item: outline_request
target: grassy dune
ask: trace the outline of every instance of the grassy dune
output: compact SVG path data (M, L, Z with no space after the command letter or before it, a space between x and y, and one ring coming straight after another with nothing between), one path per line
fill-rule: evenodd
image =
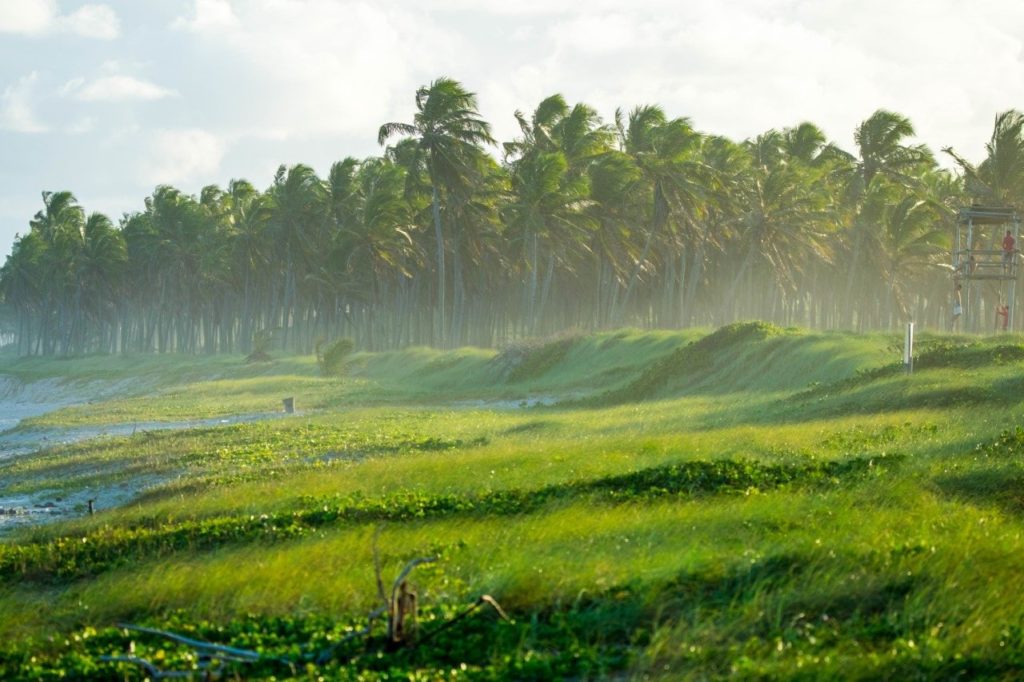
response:
M288 358L253 367L232 358L91 358L73 361L0 359L0 372L30 380L59 376L75 381L146 381L138 396L58 410L18 428L196 419L275 410L284 395L295 396L301 414L268 421L92 440L0 463L0 494L63 494L134 479L148 486L131 505L16 533L0 540L0 677L34 679L66 675L113 679L138 676L138 669L95 662L135 639L137 654L179 669L190 666L185 650L112 627L123 620L162 627L292 660L238 668L239 675L344 679L714 679L1015 678L1024 673L1024 518L1024 432L1019 431L1024 384L1022 338L924 337L914 376L898 371L898 338L882 335L823 334L748 323L714 331L608 333L538 342L503 351L422 349L355 356L345 378L320 378L312 358ZM412 557L437 556L440 561L416 570L423 633L485 592L509 610L513 623L481 611L419 647L383 654L377 645L344 646L318 668L305 666L375 607L372 541L377 530L383 573L389 579ZM542 398L559 405L517 408Z

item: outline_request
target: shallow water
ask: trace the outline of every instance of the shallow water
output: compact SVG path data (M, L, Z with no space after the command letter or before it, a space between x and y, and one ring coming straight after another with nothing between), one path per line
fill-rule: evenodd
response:
M557 405L562 402L576 400L587 394L580 392L573 393L554 395L540 395L530 396L518 399L478 399L457 401L450 404L452 408L461 409L515 410L537 407L548 407Z
M32 429L0 433L0 460L33 452L45 448L74 443L95 438L104 437L131 436L136 433L163 430L177 430L243 423L279 418L287 415L283 412L263 412L194 420L129 422L123 423L62 428Z
M51 380L23 384L11 378L0 376L0 462L17 457L29 456L42 449L104 437L128 436L142 432L211 427L279 418L287 415L283 412L251 413L214 418L158 422L154 421L56 428L14 430L22 420L45 414L54 410L128 393L138 392L140 386L135 382L95 382L72 384ZM61 492L43 491L29 495L3 493L4 487L0 481L0 534L17 527L40 524L87 513L88 499L96 500L97 511L126 504L148 488L163 482L155 479L135 479L114 484Z
M97 381L69 382L54 378L25 383L13 377L0 375L0 433L15 428L22 420L44 414L60 408L106 399L115 395L131 395L145 388L136 381L131 380L117 381Z

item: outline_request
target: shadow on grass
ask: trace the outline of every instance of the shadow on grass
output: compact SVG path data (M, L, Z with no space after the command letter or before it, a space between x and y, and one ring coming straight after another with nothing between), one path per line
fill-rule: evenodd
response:
M652 665L641 656L659 630L671 630L677 637L701 636L710 624L739 620L745 624L727 636L703 637L699 660L673 660L701 676L727 674L735 658L734 637L760 642L757 654L769 661L775 659L775 641L785 641L808 647L808 631L882 646L898 636L903 603L919 585L918 580L877 578L874 582L844 594L807 596L811 572L822 567L819 560L797 553L781 553L759 560L681 573L663 581L631 581L569 600L553 599L506 605L514 619L501 622L483 612L443 630L438 627L455 613L459 605L427 605L420 616L420 645L395 650L379 637L336 644L349 628L360 625L324 615L251 616L220 623L198 622L186 612L166 613L147 620L144 624L220 644L250 648L257 644L264 658L257 663L230 667L227 672L246 677L289 676L302 669L328 676L343 670L376 680L374 673L405 679L437 679L436 675L459 668L484 679L601 679ZM188 650L163 640L149 641L114 627L93 630L88 637L51 638L49 645L38 642L0 645L0 672L25 678L45 672L77 678L84 673L113 678L118 670L97 664L99 656L124 650L134 638L139 657L152 657L159 646L165 667L187 667ZM752 618L752 603L766 606L776 617ZM838 566L858 562L856 556L825 560ZM828 633L814 626L828 622Z
M689 461L581 481L569 481L532 490L498 490L475 494L430 494L417 491L401 491L378 497L355 495L302 498L300 509L268 514L220 517L176 522L151 521L134 527L98 529L86 537L62 538L0 546L0 576L10 581L57 583L93 576L117 567L185 551L207 550L233 543L282 540L301 537L321 527L350 523L417 521L455 516L501 516L533 513L549 505L584 499L597 503L622 504L661 498L744 492L752 488L769 489L787 486L830 487L880 475L904 460L894 455L882 458L857 458L798 464L766 464L750 460Z
M909 379L901 384L868 384L857 389L798 401L792 396L766 403L743 405L712 415L703 428L720 428L724 425L737 425L794 424L859 415L868 416L892 414L899 411L926 410L952 410L985 407L1009 407L1021 403L1024 398L1024 378L1013 378L987 385L951 387L939 386L924 388L915 387Z
M996 506L1005 511L1018 516L1024 513L1024 473L1016 466L979 469L961 474L940 476L934 480L939 491L946 496L959 501L978 506Z

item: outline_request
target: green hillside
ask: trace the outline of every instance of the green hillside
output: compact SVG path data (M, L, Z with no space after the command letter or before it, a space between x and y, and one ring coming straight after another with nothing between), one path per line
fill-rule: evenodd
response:
M1020 337L922 337L913 376L902 373L896 336L814 332L746 322L711 331L601 333L525 342L499 351L424 349L354 355L343 377L320 377L313 357L289 357L251 366L236 357L93 357L72 361L0 359L0 374L85 391L112 383L127 393L26 419L13 435L57 441L64 428L120 433L0 460L0 499L96 500L97 513L0 535L0 679L142 679L139 666L99 662L134 641L134 654L176 671L196 665L186 647L114 626L125 621L262 652L260 663L226 663L228 677L359 679L851 679L1016 678L1024 667L1024 529L1022 489L1024 346ZM437 558L411 572L420 601L419 644L390 650L379 622L373 638L339 641L378 606L374 549L387 585L412 558ZM483 594L493 595L511 620L482 607L442 631L437 627ZM299 413L267 418L293 396Z

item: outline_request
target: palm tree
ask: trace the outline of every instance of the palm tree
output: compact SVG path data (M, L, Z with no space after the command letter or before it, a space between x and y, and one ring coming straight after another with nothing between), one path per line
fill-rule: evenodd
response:
M769 266L770 275L781 291L795 292L797 276L813 261L830 259L826 233L828 221L828 196L819 171L787 158L784 149L775 148L784 143L784 137L775 131L770 131L747 143L754 161L741 184L745 209L742 219L740 237L745 253L735 274L722 310L735 310L740 283L759 259Z
M964 172L969 194L989 204L1000 206L1021 206L1024 202L1024 114L1012 109L996 115L992 134L986 146L987 157L976 167L961 157L950 147L942 149L955 159Z
M464 196L478 171L482 144L494 144L489 124L479 116L475 94L467 91L457 81L442 77L417 90L415 100L417 112L412 123L385 123L379 128L378 143L382 145L392 136L410 136L416 140L414 164L426 166L431 185L431 205L436 244L437 280L437 306L439 321L439 338L444 346L446 330L446 305L445 244L441 218L441 192L447 199L461 191Z
M384 306L386 293L399 281L410 276L419 256L417 245L412 236L412 209L404 199L405 173L403 168L385 159L368 159L356 166L344 206L337 209L347 217L337 236L336 254L344 261L340 272L347 280L346 293L361 301L367 312L365 346L372 348L386 342L393 331L390 324L380 324L378 314Z
M281 325L283 329L283 344L288 348L291 328L298 320L298 293L299 273L317 269L310 261L327 252L327 242L324 232L328 219L326 208L327 193L324 185L310 166L298 164L289 168L282 165L275 175L274 183L269 191L273 201L273 216L271 220L274 246L283 252L283 269L281 287Z
M585 178L571 178L568 173L568 163L563 152L557 151L532 154L517 161L512 167L512 188L514 198L508 207L509 225L512 230L520 234L527 251L529 282L526 292L526 322L529 333L536 333L542 304L538 297L539 244L542 238L547 241L548 264L545 290L549 290L554 267L556 240L569 237L558 233L570 234L585 229L590 218L580 209L588 193Z
M97 325L97 332L102 335L104 326L113 326L115 309L127 256L124 238L107 216L99 213L92 213L85 222L81 235L81 242L75 250L72 260L73 275L75 282L75 306L78 314L79 336L78 350L85 351L86 333L84 326L86 313L90 313ZM102 349L106 345L103 338L97 338L98 347ZM114 338L112 333L108 341L112 342Z
M636 215L643 213L644 205L638 190L642 181L642 174L632 157L624 152L613 150L600 156L589 169L591 202L589 208L595 227L590 247L596 262L596 280L595 323L599 328L611 324L617 309L618 295L627 278L629 254L628 241L629 227Z
M44 339L42 325L48 293L46 289L45 256L47 245L38 231L32 230L28 234L16 237L11 251L0 271L0 298L14 309L18 318L17 333L18 352L22 354L31 354L35 351L41 352ZM37 326L33 334L33 321Z
M515 114L522 136L504 145L511 184L511 199L506 208L512 238L521 244L528 275L523 297L525 330L532 335L536 333L549 295L559 252L563 269L568 268L567 251L587 244L585 236L594 225L591 213L586 210L589 199L589 177L586 172L590 162L609 151L610 130L603 126L595 111L580 103L570 109L561 95L556 94L545 99L537 107L530 121L518 110ZM541 241L545 246L547 266L543 284L539 286Z
M911 146L904 144L905 139L915 135L914 127L908 118L900 114L885 110L878 110L858 126L854 133L854 141L858 148L858 168L864 190L876 174L881 173L898 182L912 184L915 180L915 170L933 165L934 161L931 153L925 145L915 145Z
M888 275L889 327L894 321L894 314L902 320L908 319L910 315L908 303L908 281L915 271L924 271L933 263L933 259L948 248L950 234L942 220L941 209L933 202L922 199L914 194L903 190L903 196L888 205L884 222L884 250Z
M238 332L238 346L243 353L250 354L256 314L257 298L261 291L265 294L270 285L271 255L272 249L268 227L273 214L272 200L269 194L261 194L246 180L233 180L229 183L227 193L230 199L230 246L232 254L230 267L236 278L241 277L242 300L241 317Z
M707 197L717 181L716 176L701 158L702 135L693 129L688 119L680 118L669 120L661 108L654 106L640 106L631 111L625 122L620 110L615 113L621 149L634 160L644 180L649 203L644 220L647 224L647 232L643 245L627 282L617 321L621 321L627 310L641 272L648 266L648 259L655 239L661 236L674 217L684 230L693 228L704 210Z
M690 263L685 273L680 320L684 324L692 323L698 313L698 297L702 290L708 292L703 297L705 306L704 321L713 323L721 313L711 314L710 307L713 301L713 272L724 273L727 267L709 268L708 264L714 259L724 257L730 237L741 231L744 208L743 184L749 176L752 159L748 148L723 137L711 136L704 139L701 146L701 162L708 167L715 181L709 185L703 214L698 217L696 230L692 240Z
M194 198L171 186L159 186L146 201L146 213L155 238L151 257L156 268L147 276L157 284L159 292L157 347L162 351L181 350L189 352L194 349L196 340L192 321L198 313L203 278L204 234L207 224L204 210Z
M858 149L858 157L847 185L847 200L853 206L860 206L874 179L879 175L899 184L912 187L917 187L916 177L921 171L934 165L934 159L925 145L905 145L905 139L916 134L909 119L897 113L885 110L878 110L858 126L854 133L854 139ZM852 253L847 262L848 269L846 290L847 312L847 321L852 322L854 302L853 293L861 265L862 252L865 242L877 238L870 235L879 231L880 226L855 208L849 227L853 237Z
M44 352L56 352L59 339L67 339L66 333L70 325L70 317L73 313L69 299L73 286L70 277L70 263L72 246L81 238L81 232L85 219L85 213L71 192L42 192L44 209L36 213L30 224L31 231L37 232L46 246L42 256L42 265L45 287L44 317L40 332L49 344Z

